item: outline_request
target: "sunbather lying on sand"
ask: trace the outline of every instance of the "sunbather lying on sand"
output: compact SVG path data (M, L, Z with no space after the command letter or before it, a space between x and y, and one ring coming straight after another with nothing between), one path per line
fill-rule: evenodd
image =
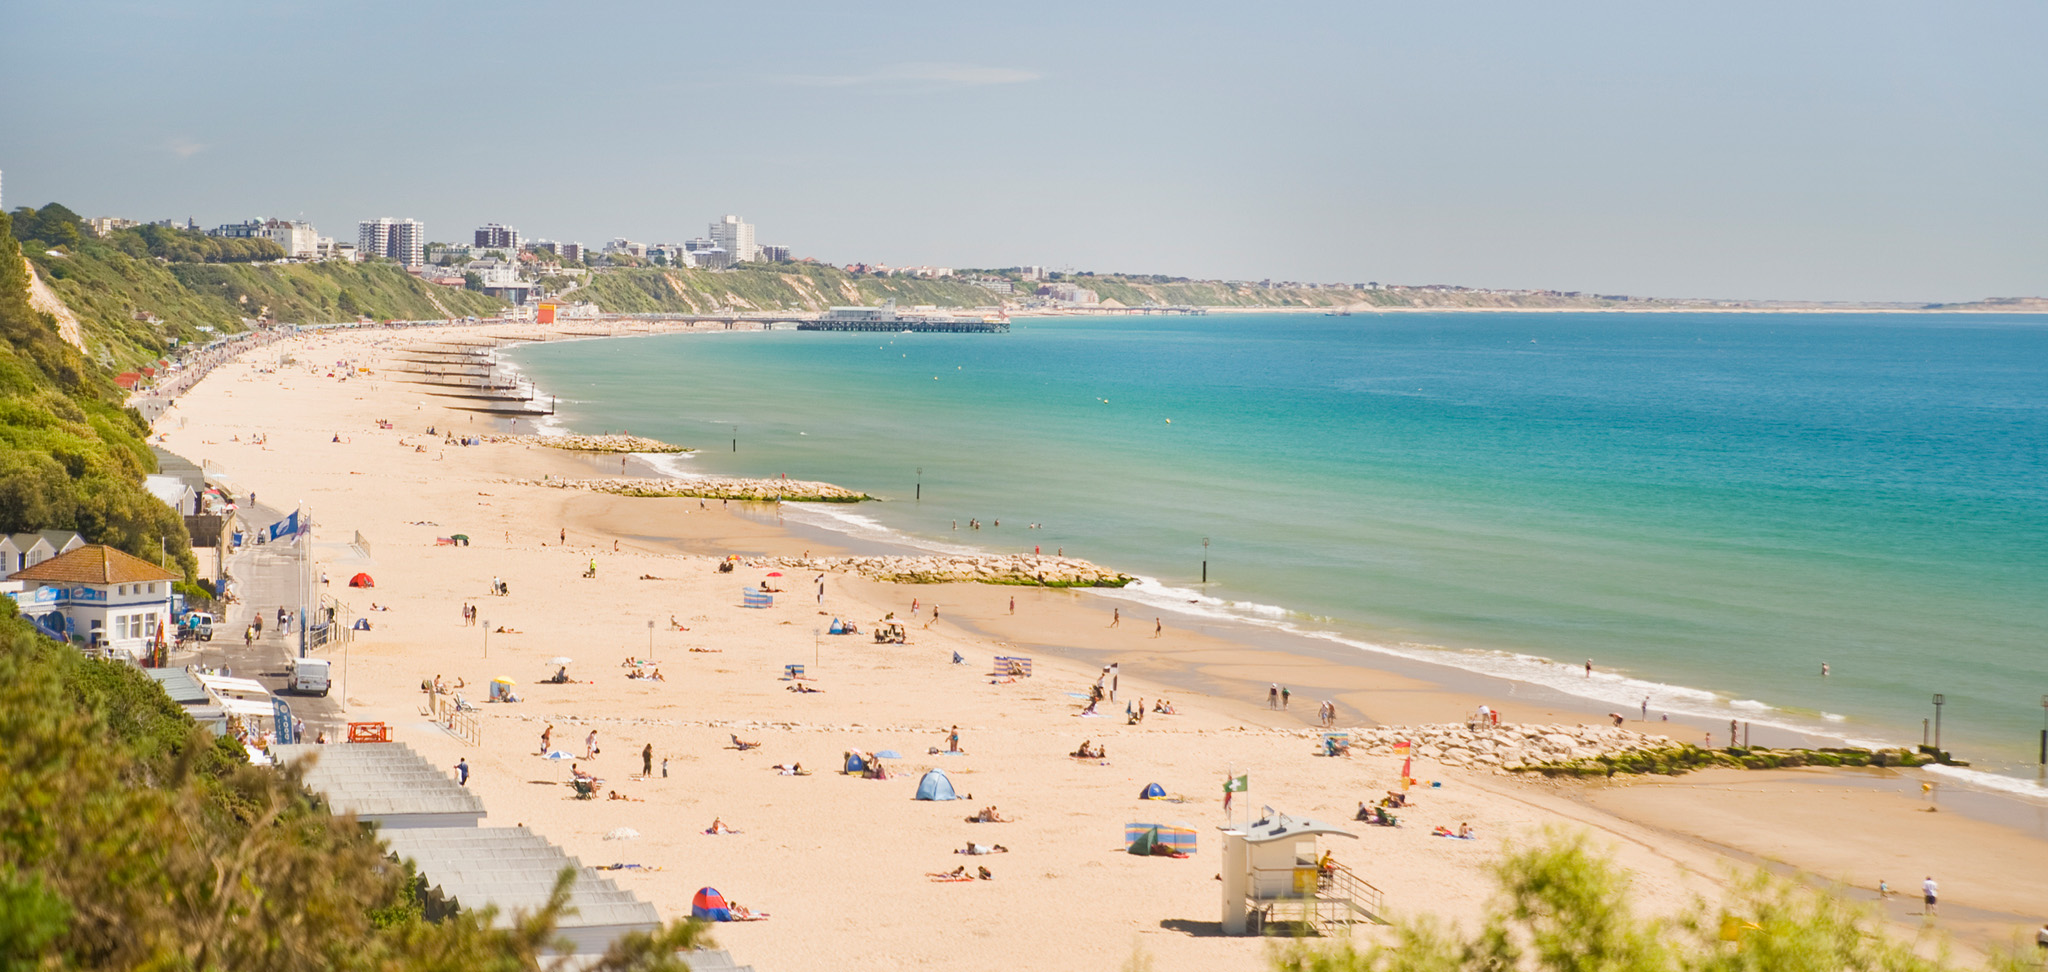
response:
M974 876L968 873L964 865L949 872L926 872L928 877L936 881L956 882L974 881Z
M983 855L995 853L1007 853L1009 849L999 844L991 846L969 842L964 849L956 850L955 854L978 855Z
M715 818L713 823L710 827L703 831L706 834L719 835L736 834L740 832L731 828L723 823L722 818Z
M1000 814L994 806L989 806L979 811L976 815L966 818L967 822L1012 822Z
M1106 747L1100 746L1090 749L1090 741L1085 740L1071 755L1075 758L1092 759L1106 758Z
M641 798L629 797L614 789L609 795L607 799L617 801L646 802Z
M786 687L786 690L802 694L821 693L823 690L811 687L803 683L797 683Z
M731 734L730 737L734 747L742 751L750 750L754 748L759 748L762 744L758 741L743 741L735 734Z
M722 653L723 649L709 649L698 647L693 647L687 650L693 653Z
M778 771L778 775L793 776L798 776L811 775L810 771L804 770L799 762L791 765L779 764L775 764L772 768Z

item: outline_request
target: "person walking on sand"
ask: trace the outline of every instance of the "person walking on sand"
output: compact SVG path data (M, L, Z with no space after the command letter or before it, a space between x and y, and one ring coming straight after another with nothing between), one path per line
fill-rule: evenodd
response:
M652 777L653 749L651 742L643 748L643 768L642 777Z
M1110 675L1110 688L1109 697L1114 701L1120 682L1120 662L1116 662L1107 667Z
M1592 661L1589 657L1585 663L1584 669L1586 678L1590 678L1593 670L1593 665Z
M1160 637L1163 633L1163 623L1161 618L1155 616L1155 638Z
M1281 702L1281 708L1284 710L1288 708L1291 693L1287 687L1282 687L1280 692Z
M1009 599L1009 614L1014 615L1016 606L1016 599L1013 594Z
M598 755L599 751L597 745L597 731L593 728L588 734L586 738L586 753L583 759L593 759Z
M554 728L552 724L548 724L541 734L541 747L540 754L544 756L548 754L551 750L552 733Z
M1120 607L1116 608L1113 608L1113 618L1109 627L1118 627L1120 624Z
M951 728L948 738L948 752L957 753L963 752L960 748L960 737L958 726L954 724Z
M1279 689L1277 684L1269 684L1269 696L1268 694L1269 709L1277 709L1279 706Z
M1643 722L1648 720L1647 706L1648 707L1649 698L1645 696L1641 704L1641 716Z
M1938 914L1938 884L1930 875L1923 880L1924 910L1925 915L1933 916Z
M462 786L466 786L469 775L469 768L465 758L460 758L455 767L458 775L458 783Z

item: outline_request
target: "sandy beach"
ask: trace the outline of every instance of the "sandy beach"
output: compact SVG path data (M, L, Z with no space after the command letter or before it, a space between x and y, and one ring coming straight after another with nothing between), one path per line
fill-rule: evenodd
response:
M706 884L770 919L717 926L718 943L762 969L1116 968L1138 952L1171 969L1261 968L1265 942L1217 936L1223 779L1250 774L1238 805L1339 822L1397 785L1398 759L1322 757L1316 750L1316 702L1336 700L1347 725L1456 723L1484 702L1513 722L1596 725L1603 713L1498 696L1400 671L1271 650L1134 616L1111 626L1112 602L1083 591L970 584L894 585L839 574L783 576L772 608L742 608L740 588L766 580L763 569L715 570L723 556L828 556L852 552L778 525L772 506L518 486L509 480L617 475L621 460L522 444L448 445L443 436L498 432L493 421L396 379L393 353L429 341L538 333L534 325L314 333L252 351L201 380L155 423L162 445L280 508L310 507L327 593L373 624L334 656L349 720L388 722L398 738L446 768L465 758L493 826L529 826L589 864L640 864L611 875L674 918ZM1717 894L1733 869L1773 861L1872 900L1877 879L1909 892L1929 873L1944 882L1942 927L1972 949L2007 942L2048 898L2048 842L1902 795L1899 772L1733 771L1595 785L1529 780L1417 761L1416 776L1442 785L1421 790L1399 829L1358 826L1358 839L1331 841L1338 859L1383 890L1391 913L1471 921L1492 892L1487 868L1508 841L1538 840L1548 827L1590 830L1635 876L1638 903L1654 910ZM481 705L482 745L469 746L428 719L422 681L440 677L480 704L495 676L516 679L519 703ZM1186 822L1200 831L1201 851L1184 861L1123 854L1129 821ZM546 727L555 746L581 757L594 730L598 756L573 760L625 799L572 800L568 763L539 757ZM869 626L890 612L910 623L907 646L819 634L836 617ZM899 751L886 781L837 773L846 751ZM1078 716L1101 664L1120 664L1120 688L1102 717ZM941 766L969 800L913 802L920 773ZM1124 702L1165 697L1178 712L1125 725ZM1032 678L992 679L993 657L1031 654ZM1887 906L1904 936L1925 924L1910 892ZM986 865L991 881L936 883L927 874ZM1478 841L1431 838L1430 827L1468 822ZM663 680L627 678L626 658L651 659ZM1286 712L1265 706L1268 683L1296 690ZM1009 853L971 858L952 853L970 842L1005 845ZM571 684L543 684L555 656L569 656ZM974 824L962 818L989 805L1015 822ZM1107 747L1101 761L1068 756L1084 738ZM791 692L788 664L804 665L812 693ZM275 604L239 604L230 631ZM1154 781L1185 803L1139 801ZM963 753L934 755L957 725ZM356 572L373 574L374 589L345 587ZM782 776L772 767L796 762L811 775ZM738 833L705 834L716 817ZM490 627L465 623L466 604ZM622 826L640 838L604 840ZM462 532L469 546L435 543Z

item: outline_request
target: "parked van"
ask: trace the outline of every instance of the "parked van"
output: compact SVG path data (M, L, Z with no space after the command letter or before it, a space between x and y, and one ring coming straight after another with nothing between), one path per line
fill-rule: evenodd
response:
M214 616L208 613L195 611L187 614L179 620L179 633L183 638L207 642L211 641L215 622Z
M326 696L331 688L331 663L328 659L308 658L292 659L290 674L289 688L293 693Z

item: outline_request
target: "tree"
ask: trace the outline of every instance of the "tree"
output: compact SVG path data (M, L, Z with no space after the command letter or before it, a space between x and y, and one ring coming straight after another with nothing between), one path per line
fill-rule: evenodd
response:
M1391 944L1315 946L1300 941L1273 957L1277 972L1816 972L1941 972L1961 969L1945 955L1928 960L1884 933L1882 915L1834 894L1775 877L1760 869L1738 880L1726 900L1718 904L1698 900L1673 918L1637 915L1630 901L1628 876L1612 860L1592 850L1584 834L1552 834L1540 844L1512 849L1493 869L1500 890L1478 931L1465 935L1423 917L1398 924ZM2016 953L1996 957L1993 967L2018 972L2020 960Z

